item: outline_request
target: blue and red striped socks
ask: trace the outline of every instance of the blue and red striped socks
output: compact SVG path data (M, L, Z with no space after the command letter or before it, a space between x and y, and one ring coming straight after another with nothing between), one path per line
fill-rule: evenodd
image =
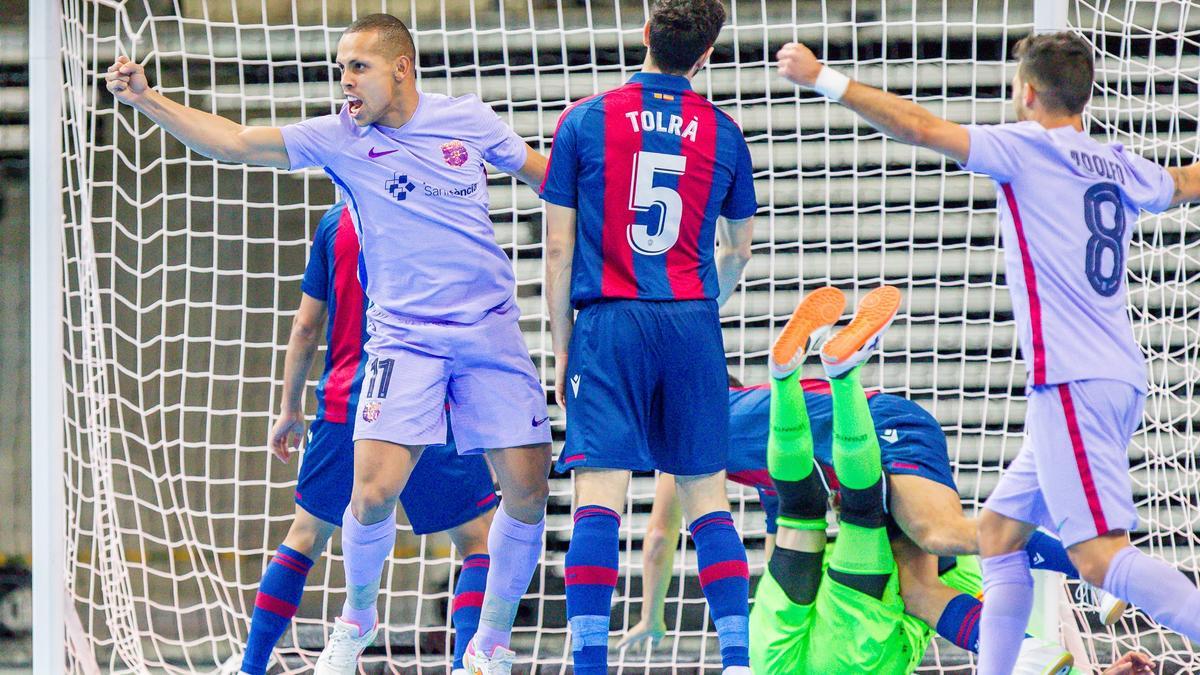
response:
M252 616L250 630L240 672L255 675L260 675L265 673L273 649L296 613L302 596L307 575L313 564L309 558L281 544L261 580Z
M467 645L475 634L478 626L490 560L488 554L474 554L465 558L455 587L451 619L454 630L454 652L453 669L463 668L463 658Z
M749 666L748 645L748 608L749 586L747 557L744 546L735 528L729 511L716 511L697 518L688 526L697 551L700 582L717 630L722 657L723 667Z
M960 594L950 600L937 622L936 633L953 644L963 649L978 654L979 626L982 608L982 601L968 594Z
M574 514L574 527L565 562L566 605L572 641L574 671L575 675L606 675L609 631L612 595L618 579L619 535L620 515L604 506L580 506Z

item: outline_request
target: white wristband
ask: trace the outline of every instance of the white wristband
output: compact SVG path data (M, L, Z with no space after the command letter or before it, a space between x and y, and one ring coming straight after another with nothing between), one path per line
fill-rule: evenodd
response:
M835 101L840 101L848 87L850 82L849 77L829 67L823 65L814 84L813 89L827 98Z

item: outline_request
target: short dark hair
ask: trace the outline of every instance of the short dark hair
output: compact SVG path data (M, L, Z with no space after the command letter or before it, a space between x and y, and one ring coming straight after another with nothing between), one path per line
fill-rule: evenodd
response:
M407 56L415 61L416 56L415 45L408 27L399 19L389 14L377 13L363 16L352 23L345 29L345 34L374 31L382 48L388 50L389 56Z
M651 9L649 19L649 51L657 67L665 73L676 74L686 74L710 46L714 44L726 19L725 10L720 0L657 0Z
M1014 54L1019 62L1019 69L1022 79L1033 84L1048 107L1074 114L1081 113L1090 99L1094 81L1094 60L1092 46L1080 35L1067 31L1049 34L1031 35L1022 39L1015 45Z

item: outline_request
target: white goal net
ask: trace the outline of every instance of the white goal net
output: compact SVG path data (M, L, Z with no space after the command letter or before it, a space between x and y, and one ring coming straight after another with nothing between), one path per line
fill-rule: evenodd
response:
M252 125L278 125L335 111L342 101L332 61L342 26L367 12L390 11L413 28L423 91L479 95L532 144L548 152L557 117L569 102L622 83L642 62L643 0L62 0L62 117L64 448L68 662L71 672L212 672L244 643L260 574L290 522L297 464L272 461L264 441L279 405L284 350L313 229L336 195L325 174L230 166L198 156L113 99L97 82L118 54L144 64L152 85L175 100ZM731 372L748 383L765 381L768 345L804 290L831 283L855 294L887 281L905 291L905 306L865 382L918 400L945 428L967 511L981 503L1021 444L1024 378L1003 273L992 185L927 152L887 140L838 106L788 85L774 74L774 53L785 41L804 41L848 74L914 99L961 123L1009 120L1010 46L1033 30L1033 0L958 2L734 0L712 62L694 84L739 121L751 146L760 211L747 280L722 313ZM1150 400L1131 454L1142 526L1135 541L1195 575L1199 486L1194 382L1200 381L1200 244L1195 210L1141 220L1130 256L1131 313L1149 363ZM1200 8L1191 2L1072 0L1067 21L1096 44L1097 79L1090 131L1125 143L1164 164L1194 160L1200 148ZM381 638L363 661L369 672L445 672L449 662L449 602L457 558L444 537L401 536L383 579ZM560 673L567 659L563 561L571 525L569 481L556 475L553 481L545 557L521 609L515 637L521 669ZM495 172L488 182L497 239L513 261L528 345L549 386L554 373L541 286L542 208L534 192ZM686 535L667 602L667 636L654 653L611 653L620 673L716 672L720 661ZM279 646L277 672L307 672L344 597L338 543L313 569L299 616ZM1134 612L1113 629L1099 629L1086 612L1071 611L1065 622L1089 661L1102 664L1120 650L1140 646L1176 672L1200 668L1187 645ZM638 476L622 526L621 581L614 598L614 637L640 617L641 542L653 493L652 476ZM752 577L762 572L764 523L754 492L731 485L735 517L749 547ZM971 658L940 640L929 650L922 673L966 672ZM562 412L553 409L556 438L562 440Z

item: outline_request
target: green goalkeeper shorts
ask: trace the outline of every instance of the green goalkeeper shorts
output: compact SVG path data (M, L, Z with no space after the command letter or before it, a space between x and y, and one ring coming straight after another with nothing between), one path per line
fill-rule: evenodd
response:
M877 599L845 586L825 575L813 605L794 604L767 570L759 583L750 620L752 670L757 675L780 675L798 673L818 673L831 675L871 673L888 674L913 673L920 663L934 633L925 623L904 613L897 575L892 573L881 599ZM978 563L973 557L960 557L958 566L941 577L944 582L959 591L978 596L981 590Z

